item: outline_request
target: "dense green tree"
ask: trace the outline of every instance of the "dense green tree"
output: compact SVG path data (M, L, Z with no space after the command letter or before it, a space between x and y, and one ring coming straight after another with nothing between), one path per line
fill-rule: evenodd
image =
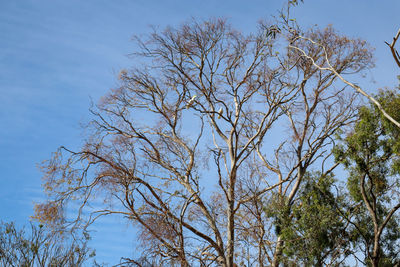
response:
M276 230L282 236L285 241L284 256L282 261L292 266L297 266L301 264L305 266L321 266L325 265L334 266L340 263L348 253L348 236L346 230L348 225L342 218L341 214L338 209L343 208L344 197L337 192L334 192L336 181L331 173L323 175L318 172L314 173L307 173L301 186L295 203L291 208L290 212L286 210L277 202L271 201L266 208L268 215L276 219L275 224Z
M390 267L399 262L400 240L400 229L396 213L400 207L400 194L399 185L400 163L400 129L390 122L379 110L375 105L362 106L359 111L359 118L353 130L343 139L341 144L335 148L336 160L342 163L349 172L347 183L350 198L353 203L353 209L347 218L353 227L353 239L355 246L360 246L365 255L365 262L374 266L382 266L386 262ZM400 113L398 108L400 104L400 95L392 91L382 91L374 97L381 103L383 108L396 120L400 120Z

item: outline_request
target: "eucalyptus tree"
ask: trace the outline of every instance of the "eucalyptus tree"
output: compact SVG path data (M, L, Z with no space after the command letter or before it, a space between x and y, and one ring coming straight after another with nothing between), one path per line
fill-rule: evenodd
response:
M281 232L273 230L281 226L266 212L267 202L275 200L284 208L287 220L291 220L294 206L299 203L298 193L308 171L317 170L323 175L328 175L338 165L330 160L334 132L353 123L356 113L357 93L345 93L344 88L336 83L337 76L321 70L296 50L289 48L294 44L307 53L312 54L316 62L323 62L328 58L339 72L357 72L371 64L371 55L365 42L341 36L331 28L305 31L305 35L318 39L330 48L327 54L298 38L299 29L283 28L276 24L261 23L254 33L246 34L234 29L224 20L217 19L199 22L194 20L176 28L169 27L162 32L156 29L146 37L136 39L140 49L133 55L137 66L121 71L119 87L113 90L92 110L93 119L89 124L82 147L76 151L61 147L45 165L45 187L50 200L37 206L38 217L52 221L70 203L78 203L80 207L74 223L86 225L107 214L120 214L133 224L141 241L142 251L141 260L151 259L159 265L204 266L268 265L277 266L281 263L284 249L289 242ZM140 261L132 259L133 264Z
M372 105L362 107L359 112L359 119L353 130L347 134L342 143L335 148L336 159L345 165L349 172L349 177L347 182L349 193L353 203L352 213L348 213L347 220L352 224L354 240L356 244L360 246L365 256L365 262L373 266L393 266L400 264L400 230L398 211L400 207L400 192L399 188L400 160L400 130L394 125L381 113L377 107ZM374 97L379 101L387 112L396 120L400 120L400 114L398 110L400 103L400 96L392 91L382 91Z

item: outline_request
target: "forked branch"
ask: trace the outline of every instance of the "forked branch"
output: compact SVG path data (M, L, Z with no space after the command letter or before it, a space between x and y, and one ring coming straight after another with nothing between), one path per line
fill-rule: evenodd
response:
M395 61L399 68L400 66L400 56L396 49L395 50L395 45L397 41L400 36L400 27L395 37L393 37L393 39L392 43L385 42L389 47L391 51L393 57Z

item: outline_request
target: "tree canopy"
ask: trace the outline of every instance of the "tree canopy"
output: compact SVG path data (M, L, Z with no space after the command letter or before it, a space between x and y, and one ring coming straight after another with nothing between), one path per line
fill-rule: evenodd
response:
M398 264L398 248L399 228L396 212L399 208L397 179L400 170L398 128L391 120L399 121L398 107L399 97L395 92L384 92L372 97L380 105L363 106L359 91L345 90L348 83L341 75L354 75L374 64L371 49L365 41L341 35L333 27L302 29L290 16L282 14L275 23L261 22L255 32L246 34L234 29L226 20L216 19L201 21L192 20L176 28L169 27L162 31L156 29L144 38L135 38L140 49L133 54L136 65L130 69L121 69L119 86L106 95L91 111L93 119L87 126L82 147L76 151L62 146L44 165L45 189L49 195L49 200L36 206L37 218L48 225L63 223L85 228L101 216L118 213L133 225L140 240L140 252L125 260L127 264L142 266L299 266L343 266L350 259L375 266ZM69 204L78 204L79 208L71 221L64 216ZM348 170L349 178L337 177L344 173L339 166ZM347 180L347 188L341 186L340 180Z

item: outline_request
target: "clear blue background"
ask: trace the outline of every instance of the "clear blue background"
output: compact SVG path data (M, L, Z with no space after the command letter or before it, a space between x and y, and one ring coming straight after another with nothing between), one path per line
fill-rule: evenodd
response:
M122 69L136 64L126 56L136 50L134 43L130 41L132 34L139 35L150 31L149 25L164 27L168 25L178 25L192 18L226 17L235 27L247 32L254 30L259 19L268 18L284 5L282 0L231 1L225 0L170 0L84 0L0 0L0 207L1 221L15 221L20 225L25 224L33 212L33 204L44 199L41 187L41 174L37 166L42 161L47 159L61 144L72 148L79 146L82 134L79 124L89 119L90 98L95 102L110 89L117 86L116 75ZM332 25L344 34L365 39L376 48L376 68L371 71L369 77L359 82L370 92L385 86L392 87L397 85L398 70L384 41L390 41L400 25L400 0L379 1L371 0L308 0L293 11L300 25ZM136 238L126 221L115 217L100 219L93 227L94 232L91 246L97 249L98 260L116 264L121 256L130 256Z

